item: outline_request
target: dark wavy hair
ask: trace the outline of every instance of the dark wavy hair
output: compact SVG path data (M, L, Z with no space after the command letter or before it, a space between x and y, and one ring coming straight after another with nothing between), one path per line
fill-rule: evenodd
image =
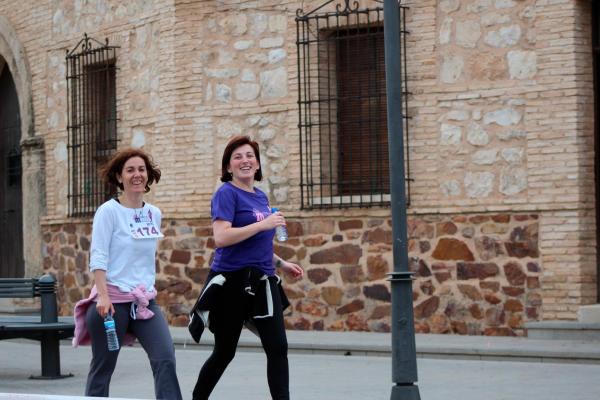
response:
M122 190L124 190L123 184L118 181L117 176L122 174L125 163L130 159L134 157L139 157L143 159L146 167L148 178L145 188L145 193L150 192L150 185L155 182L159 182L161 176L161 172L154 162L151 156L143 150L136 148L125 148L118 152L100 168L100 176L104 182L110 185L115 186Z
M254 178L257 182L262 180L262 174L260 156L259 146L257 142L252 140L248 135L239 135L231 138L224 151L222 159L222 174L220 180L223 182L227 182L232 180L232 174L228 172L227 168L230 162L233 152L240 147L247 144L252 147L259 164L259 167L255 173Z

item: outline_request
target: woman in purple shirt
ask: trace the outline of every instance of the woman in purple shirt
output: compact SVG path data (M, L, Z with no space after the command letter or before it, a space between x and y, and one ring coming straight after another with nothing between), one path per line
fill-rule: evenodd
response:
M222 174L221 179L224 183L214 194L211 204L211 213L214 238L217 247L205 289L218 280L220 288L209 309L209 328L214 333L215 341L213 352L202 367L193 394L193 400L207 399L228 365L234 357L242 328L245 324L258 333L267 357L267 375L270 392L273 400L289 400L289 379L287 353L287 341L283 319L283 309L289 304L280 286L281 282L275 273L278 268L297 280L303 276L303 270L299 265L283 260L273 253L273 240L275 227L285 225L285 220L280 211L272 214L266 194L254 186L254 182L262 180L259 146L247 136L236 136L231 139L225 149L222 160Z

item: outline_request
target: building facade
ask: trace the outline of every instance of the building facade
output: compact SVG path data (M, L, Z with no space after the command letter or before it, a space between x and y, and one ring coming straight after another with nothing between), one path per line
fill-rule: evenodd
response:
M187 311L200 292L215 248L210 225L210 197L219 183L221 154L229 136L248 133L260 143L264 180L260 185L287 217L290 240L275 245L277 253L304 266L305 279L284 284L292 305L286 322L291 329L390 331L390 287L386 274L393 269L383 69L383 2L245 0L197 1L0 1L0 112L3 200L6 211L3 216L2 275L35 276L48 271L58 277L61 314L71 314L74 303L88 294L92 283L88 268L92 212L104 187L94 185L96 165L119 147L142 147L153 155L164 174L147 199L162 209L165 239L160 242L156 264L158 299L172 325L187 325ZM413 293L416 332L500 335L523 335L526 321L575 320L581 306L598 303L595 169L597 165L594 39L600 22L591 0L414 0L402 2L402 48L408 203L409 268L414 272Z

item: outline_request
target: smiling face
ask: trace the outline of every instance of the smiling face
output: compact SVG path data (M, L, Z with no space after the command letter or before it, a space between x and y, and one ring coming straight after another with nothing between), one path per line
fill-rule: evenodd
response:
M130 158L126 161L120 174L117 174L117 179L123 186L123 191L126 193L145 193L146 185L148 181L148 175L146 165L144 161L141 157L137 156Z
M248 143L235 149L234 150L231 156L227 170L231 173L234 180L248 182L253 182L256 171L261 167L257 159L253 148Z

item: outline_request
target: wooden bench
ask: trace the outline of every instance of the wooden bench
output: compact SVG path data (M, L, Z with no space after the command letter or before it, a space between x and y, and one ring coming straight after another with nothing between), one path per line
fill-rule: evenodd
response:
M56 294L56 281L52 275L45 275L39 278L0 278L0 298L28 298L41 297L41 309L39 315L24 316L0 315L0 340L7 339L23 338L41 341L41 376L30 376L34 379L55 379L73 376L72 374L60 375L60 359L59 340L72 337L74 333L74 322L73 317L58 317Z

